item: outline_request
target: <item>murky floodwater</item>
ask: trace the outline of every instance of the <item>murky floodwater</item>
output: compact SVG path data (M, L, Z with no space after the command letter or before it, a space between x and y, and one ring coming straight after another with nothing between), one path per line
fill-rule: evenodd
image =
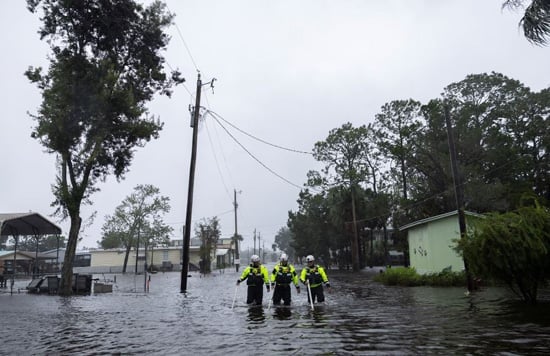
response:
M188 295L179 294L181 274L177 272L152 275L149 294L143 292L144 276L118 275L113 293L66 298L42 295L0 293L0 354L79 354L238 355L260 354L267 355L289 355L442 354L476 354L481 355L550 354L550 304L546 302L532 308L511 300L504 290L494 288L481 291L466 297L463 288L388 287L372 282L370 274L329 271L333 292L327 295L327 304L310 311L305 292L297 296L293 288L293 306L289 308L268 308L268 300L264 294L264 308L248 308L245 303L246 286L235 287L238 273L227 269L224 274L213 273L211 277L201 278L195 273L188 279ZM236 289L237 295L235 307L231 308Z

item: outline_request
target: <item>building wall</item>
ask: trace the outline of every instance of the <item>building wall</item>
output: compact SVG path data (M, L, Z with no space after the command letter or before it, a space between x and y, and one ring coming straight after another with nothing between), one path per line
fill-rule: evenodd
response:
M96 269L101 268L111 268L112 271L117 270L123 266L125 254L125 249L110 249L106 250L99 249L90 251L92 256L91 261L91 267ZM148 249L147 254L147 262L149 266L152 263L157 266L161 266L163 261L167 261L171 262L175 270L181 270L182 252L182 248L178 247L157 247L152 250ZM190 262L197 267L200 259L199 252L199 248L192 246L189 251ZM127 271L134 271L136 263L136 254L134 248L129 253L127 265ZM144 259L143 261L144 250L140 249L138 264L138 272L143 271Z
M410 228L408 232L409 249L410 265L416 269L419 274L436 273L450 267L453 272L464 271L464 264L462 258L455 252L453 248L456 244L451 240L460 238L459 230L458 219L455 215Z
M94 250L90 251L92 256L91 263L91 267L118 266L118 265L122 266L124 261L125 251L122 249L110 249L106 250ZM129 253L132 255L132 252Z

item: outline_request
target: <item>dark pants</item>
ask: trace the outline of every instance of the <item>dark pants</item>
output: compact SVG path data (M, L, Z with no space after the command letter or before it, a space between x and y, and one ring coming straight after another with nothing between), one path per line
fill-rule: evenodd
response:
M324 302L325 299L324 294L323 287L324 286L321 285L311 288L311 296L313 300L314 304L317 300L317 302ZM312 303L311 302L308 293L308 302Z
M248 286L247 295L247 299L246 303L248 304L252 304L260 305L262 304L263 294L263 285L261 284L259 285L250 285Z
M290 305L291 301L291 286L289 285L281 285L277 284L274 291L273 298L273 304L278 306L281 302L281 298L284 302L284 305Z

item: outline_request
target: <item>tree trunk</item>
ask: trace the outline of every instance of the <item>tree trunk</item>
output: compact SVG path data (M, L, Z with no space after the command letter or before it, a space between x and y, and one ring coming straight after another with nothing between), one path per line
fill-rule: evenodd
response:
M407 194L407 178L406 174L405 163L404 159L401 159L401 171L403 190L403 196L404 200L407 200L408 195Z
M126 273L128 260L129 259L129 255L131 251L131 243L128 243L128 245L126 247L125 257L124 260L122 274Z
M77 243L82 220L79 215L79 213L74 213L76 214L71 214L71 220L69 236L68 241L66 248L60 284L59 289L59 295L64 296L68 296L72 295L72 288L73 266Z
M355 199L354 189L352 185L351 190L352 215L353 223L353 234L351 247L352 257L352 265L353 271L360 271L359 262L359 243L357 227L356 220Z

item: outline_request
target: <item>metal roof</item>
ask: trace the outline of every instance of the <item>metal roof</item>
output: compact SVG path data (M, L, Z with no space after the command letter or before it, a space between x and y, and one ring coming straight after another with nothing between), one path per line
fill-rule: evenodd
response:
M216 252L216 256L222 256L226 255L229 250L227 249L217 249Z
M454 210L454 211L449 212L435 216L430 217L407 224L398 228L399 232L400 231L406 230L412 227L425 224L434 221L438 220L455 215L458 215L458 210ZM484 218L484 215L479 214L473 212L465 211L465 215L470 216L472 216L480 218Z
M36 253L36 251L18 251L20 250L16 251L17 255L26 257L30 259L36 259L34 258L43 259L49 259L49 256L45 255L42 253ZM12 257L15 252L14 250L6 250L4 251L0 251L0 259L7 260L6 256L10 256L11 259Z
M0 236L18 236L51 235L61 234L61 228L39 214L32 212L27 213L14 213L0 214Z

